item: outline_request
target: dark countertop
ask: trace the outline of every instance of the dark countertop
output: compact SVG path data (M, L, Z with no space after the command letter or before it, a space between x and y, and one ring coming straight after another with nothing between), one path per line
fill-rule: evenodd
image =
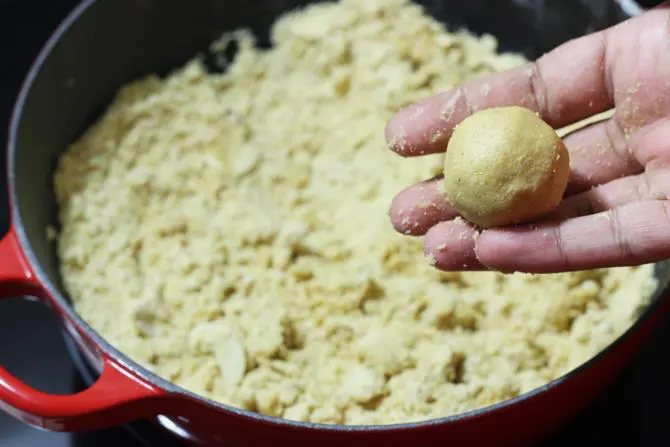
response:
M636 446L670 446L670 435L665 413L670 397L670 366L666 347L670 342L670 315L658 329L637 360L604 395L577 419L558 432L546 445L551 446L605 445L617 441ZM85 387L69 357L55 316L41 304L16 299L0 301L0 364L14 374L40 390L57 393L72 393ZM3 63L0 67L0 141L4 141L9 114L22 78L40 47L57 24L76 2L72 0L0 0L0 37L3 44ZM29 427L0 412L0 446L23 447L47 446L52 447L71 446L88 447L148 445L133 440L123 428L83 434L63 434L46 432ZM4 157L0 165L0 185L0 225L4 233L7 227ZM163 439L159 444L168 447Z

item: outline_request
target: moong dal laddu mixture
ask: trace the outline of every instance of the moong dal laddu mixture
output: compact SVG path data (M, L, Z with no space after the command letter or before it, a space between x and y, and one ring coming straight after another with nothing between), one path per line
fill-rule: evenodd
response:
M244 29L225 35L217 47L236 41L240 50L222 74L212 74L197 57L165 78L150 75L123 87L101 118L62 155L54 178L60 223L57 241L64 283L77 311L92 327L128 356L162 377L203 396L252 411L294 420L334 424L381 424L423 420L463 412L519 395L562 375L592 357L630 326L655 289L652 265L548 275L505 274L494 272L440 273L424 259L421 239L396 234L386 213L395 193L442 170L444 155L402 159L385 148L383 130L387 119L399 108L469 80L525 63L521 55L499 54L495 38L448 30L408 0L342 0L287 13L272 26L272 48L261 49Z

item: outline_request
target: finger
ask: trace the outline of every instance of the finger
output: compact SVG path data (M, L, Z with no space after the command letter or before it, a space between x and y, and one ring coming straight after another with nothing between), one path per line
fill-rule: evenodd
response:
M661 199L665 197L670 181L666 169L638 174L643 169L640 163L636 161L628 147L628 140L615 138L609 135L621 135L613 130L607 130L610 120L581 130L565 138L571 154L571 177L566 197L559 207L551 216L557 218L565 218L591 214L636 201ZM443 176L439 176L407 188L398 194L392 203L390 213L393 226L397 231L407 235L422 235L437 223L454 219L459 214L449 202L442 189ZM663 131L667 132L670 128L663 129L655 125L659 129L655 132L642 132L654 148L661 147L656 144L660 141L659 132ZM641 137L629 141L649 146L647 142Z
M566 196L570 196L598 185L602 185L619 178L640 174L645 166L652 165L655 161L667 159L670 153L670 142L668 138L670 131L670 118L665 118L653 122L639 129L627 137L621 128L617 119L610 119L600 123L591 125L565 137L564 141L570 154L571 170Z
M642 264L658 261L670 257L670 201L652 201L632 204L597 214L572 219L558 223L549 223L539 226L525 226L516 228L488 230L481 233L474 249L478 261L492 269L533 273L549 273Z
M389 120L386 130L387 141L391 149L404 156L414 156L444 151L448 140L455 126L474 111L492 106L521 105L537 111L543 119L557 129L611 108L616 101L617 119L626 135L667 114L670 103L668 76L670 69L667 59L668 30L670 26L670 1L663 6L602 31L585 36L563 44L532 63L465 84L457 89L445 92L401 110ZM631 35L639 39L631 41Z
M643 177L609 184L610 180L639 173L643 168L630 154L627 143L608 136L616 131L608 131L606 122L589 127L569 136L566 140L571 156L571 172L566 197L554 215L570 217L589 214L630 202L656 198L657 196L640 194L649 178ZM444 193L442 188L443 176L439 176L409 187L402 191L394 198L390 211L391 220L395 230L403 234L416 236L422 235L437 223L454 219L458 214ZM604 182L606 186L589 189Z
M600 186L592 188L587 191L565 198L553 212L542 220L565 220L573 218L602 212L632 203L667 199L670 192L670 172L667 168L658 170L649 170L642 174L621 178Z
M621 135L617 130L608 130L611 121L591 125L565 138L571 152L571 177L566 196L557 209L544 219L564 219L596 213L634 202L663 200L670 196L670 139L670 117L645 126L630 137L618 139L612 135ZM442 191L443 176L439 176L406 189L396 197L391 207L392 222L397 231L409 235L422 235L437 223L454 219L458 214ZM643 164L647 166L647 170L641 174ZM582 181L574 180L581 177Z
M664 118L647 125L636 131L630 138L630 150L641 165L649 167L661 166L662 167L670 164L670 115Z
M439 223L431 228L426 234L424 240L424 253L431 263L438 269L448 271L469 271L486 270L486 267L479 262L475 254L475 243L478 233L473 227L461 218Z
M566 196L557 209L543 219L562 220L596 213L630 203L653 200L662 200L670 196L670 170L665 167L640 174L618 178L601 185L592 187L580 193ZM395 230L403 234L416 236L423 235L433 226L440 222L452 220L459 215L442 190L443 175L407 188L399 193L393 200L390 211L391 220ZM603 152L602 159L594 158L587 161L583 160L577 165L583 169L583 165L593 163L594 175L589 177L595 183L609 180L595 168L604 165L611 170L612 177L638 171L617 165L618 159L608 152ZM612 166L619 166L618 171L613 169Z
M568 125L597 113L605 111L614 105L606 73L605 49L607 32L601 31L564 44L534 62L500 73L467 83L454 90L442 93L401 110L389 119L386 129L386 137L390 148L402 156L414 156L445 151L447 142L455 126L474 111L496 106L520 105L538 112L543 119L556 128Z
M604 122L592 125L571 134L563 138L570 155L571 170L569 180L569 188L565 193L569 195L612 180L642 172L643 166L634 158L629 139L625 137L620 128L616 119L610 119Z
M448 201L442 189L443 176L438 176L407 188L396 195L391 205L390 215L393 226L395 230L406 235L423 235L431 227L439 222L454 219L458 214Z

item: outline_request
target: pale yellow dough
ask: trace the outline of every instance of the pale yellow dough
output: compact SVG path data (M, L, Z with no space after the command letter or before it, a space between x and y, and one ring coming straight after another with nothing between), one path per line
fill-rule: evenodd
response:
M546 123L535 113L523 107L511 106L481 110L462 121L455 129L448 145L444 169L444 184L447 197L462 216L479 227L484 228L522 223L539 218L556 208L566 188L570 167L568 151L554 129Z
M626 330L647 302L656 284L651 265L537 276L494 272L440 272L425 262L421 240L396 233L386 212L397 191L443 171L443 154L402 160L385 147L384 125L399 108L481 76L523 64L521 56L497 53L495 38L448 31L408 0L343 0L284 15L272 28L273 47L261 50L245 31L225 36L239 43L240 52L223 73L208 73L196 59L163 78L149 76L123 87L102 117L60 159L54 182L61 225L57 240L63 280L76 309L91 326L125 354L162 377L203 396L251 411L294 420L347 425L417 421L454 414L511 398L542 385L588 360Z

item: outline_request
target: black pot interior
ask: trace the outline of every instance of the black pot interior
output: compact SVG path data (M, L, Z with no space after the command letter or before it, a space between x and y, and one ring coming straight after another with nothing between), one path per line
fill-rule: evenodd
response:
M185 62L226 31L243 26L252 28L262 45L267 45L270 26L281 13L310 2L298 0L249 0L242 2L219 0L201 0L187 3L181 0L98 0L84 2L80 7L81 14L51 41L25 86L24 103L19 103L14 125L14 144L10 144L14 170L9 176L14 188L15 214L20 220L33 258L54 287L62 290L55 247L47 238L46 227L51 224L57 228L56 210L51 179L58 155L99 115L121 85L142 75L154 72L163 74ZM488 32L499 38L502 49L520 51L534 59L562 42L623 20L625 16L614 1L566 0L562 1L480 0L425 0L420 2L432 16L443 21L452 29L465 26L477 33ZM666 262L657 270L664 286L670 272Z

